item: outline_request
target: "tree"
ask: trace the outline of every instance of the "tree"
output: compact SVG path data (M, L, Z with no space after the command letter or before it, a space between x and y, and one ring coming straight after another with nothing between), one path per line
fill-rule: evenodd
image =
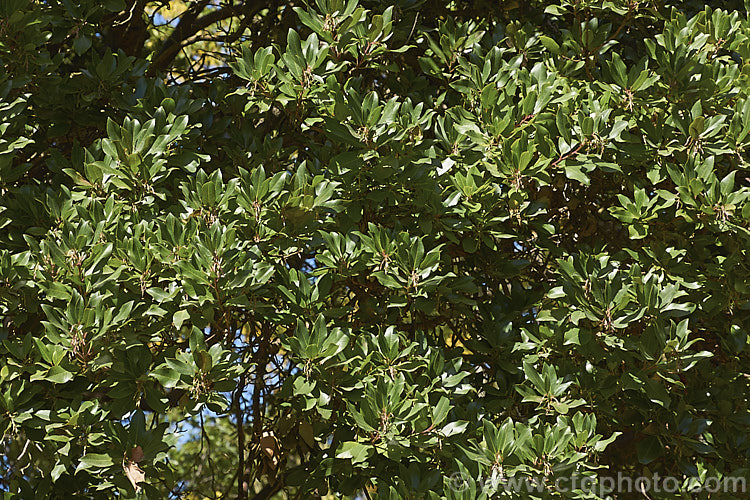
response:
M306 498L332 495L365 498L605 498L614 475L671 477L672 483L646 489L648 498L675 498L716 481L734 482L723 498L741 498L750 454L750 370L747 333L750 304L750 178L748 174L750 21L741 4L633 0L532 2L327 0L284 2L88 0L77 3L9 0L0 4L0 294L0 490L16 498Z

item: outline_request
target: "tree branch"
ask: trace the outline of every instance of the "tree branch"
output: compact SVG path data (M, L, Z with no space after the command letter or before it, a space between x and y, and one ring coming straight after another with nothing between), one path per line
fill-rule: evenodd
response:
M267 329L265 323L261 330L261 338L259 338L258 346L255 357L255 376L253 384L252 406L253 418L253 435L254 439L259 439L262 432L262 425L261 396L264 386L264 382L267 360L267 336L266 338Z
M183 47L183 45L198 33L216 23L228 18L242 14L246 16L252 16L262 9L262 4L256 3L249 8L245 6L240 9L233 3L223 8L213 10L200 17L200 13L209 5L209 0L202 0L192 8L180 19L178 24L164 43L156 56L152 61L149 70L149 75L153 76L156 72L166 70Z
M265 486L254 496L253 500L268 500L276 493L280 490L282 485L282 481L277 480L272 483L270 483Z
M119 13L105 16L102 20L102 27L104 31L107 44L115 51L122 49L127 55L134 56L138 56L141 52L145 42L148 37L147 27L143 17L147 0L133 0L125 10Z
M240 382L235 394L235 408L237 423L236 422L237 432L238 460L237 473L237 495L238 500L247 500L247 490L245 486L245 462L244 458L245 451L244 428L244 422L241 402L245 384L245 378L244 374L240 378Z
M209 0L201 0L196 4L187 10L180 20L176 27L164 42L156 57L152 61L148 74L152 74L159 70L164 70L179 52L183 41L194 34L198 31L197 25L198 15L209 5ZM223 11L224 9L212 12L212 14Z

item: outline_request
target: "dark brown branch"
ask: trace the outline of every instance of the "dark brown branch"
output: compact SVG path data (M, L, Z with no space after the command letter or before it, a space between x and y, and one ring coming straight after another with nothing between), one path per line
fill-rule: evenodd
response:
M98 390L96 391L86 391L81 394L84 401L97 400L104 403L111 402L112 398L107 394L108 388ZM173 408L179 406L179 400L188 392L184 389L180 388L175 388L164 391L168 401L168 407ZM150 406L143 396L138 403L138 408L145 411L156 412L156 410Z
M593 50L592 53L597 53L604 45L612 40L616 39L617 37L630 20L632 16L633 12L633 7L631 6L618 27L614 33L610 35L607 39Z
M254 496L253 500L268 500L280 490L282 486L282 481L277 480L272 483L270 483L265 486Z
M258 346L255 358L255 377L253 383L252 412L253 412L253 435L255 439L259 439L262 433L262 423L261 396L264 386L264 382L267 360L267 328L265 323L261 329L261 336L258 340Z
M187 10L181 18L174 30L164 42L159 52L152 62L148 73L152 74L159 70L163 70L167 67L180 51L183 41L198 32L197 23L199 14L208 6L210 0L201 0L196 4ZM214 14L224 9L210 13Z
M237 471L237 498L240 500L247 500L247 490L245 480L245 459L244 418L242 407L242 394L244 390L245 382L245 378L243 374L235 393L235 408L237 423L236 422L237 430L238 462Z
M149 69L149 74L152 75L159 71L165 71L186 43L198 33L216 23L240 14L247 16L252 16L261 10L262 4L255 3L249 8L245 7L239 9L233 4L223 8L213 10L200 17L200 13L208 6L210 0L202 0L192 8L180 19L178 24L164 43L161 49L153 60Z
M127 9L119 13L103 17L102 26L104 30L106 43L115 51L122 49L127 55L134 56L138 56L141 52L148 35L147 27L143 18L146 4L146 0L134 0L128 3Z

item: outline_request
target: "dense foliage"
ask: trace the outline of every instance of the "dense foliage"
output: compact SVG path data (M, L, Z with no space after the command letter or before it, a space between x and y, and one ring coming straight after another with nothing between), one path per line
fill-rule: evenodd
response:
M316 0L284 2L106 0L102 2L6 0L0 4L0 485L7 498L220 498L308 498L332 495L356 498L605 498L606 490L581 486L560 489L560 478L658 475L675 477L680 493L649 491L645 498L684 498L709 479L747 478L750 455L750 315L750 21L742 5L642 0L522 2ZM506 491L509 478L528 478L536 493Z

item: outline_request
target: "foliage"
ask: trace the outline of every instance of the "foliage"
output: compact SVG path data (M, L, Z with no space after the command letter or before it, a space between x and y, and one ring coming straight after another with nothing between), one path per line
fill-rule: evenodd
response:
M559 478L613 475L677 477L681 493L648 492L649 498L685 498L708 478L747 477L750 454L749 261L750 21L741 5L646 1L466 2L319 0L312 2L42 2L8 0L0 4L0 424L2 439L0 486L8 498L213 497L306 498L329 495L376 498L604 498L608 492L551 488ZM528 478L538 492L507 492L507 478Z

